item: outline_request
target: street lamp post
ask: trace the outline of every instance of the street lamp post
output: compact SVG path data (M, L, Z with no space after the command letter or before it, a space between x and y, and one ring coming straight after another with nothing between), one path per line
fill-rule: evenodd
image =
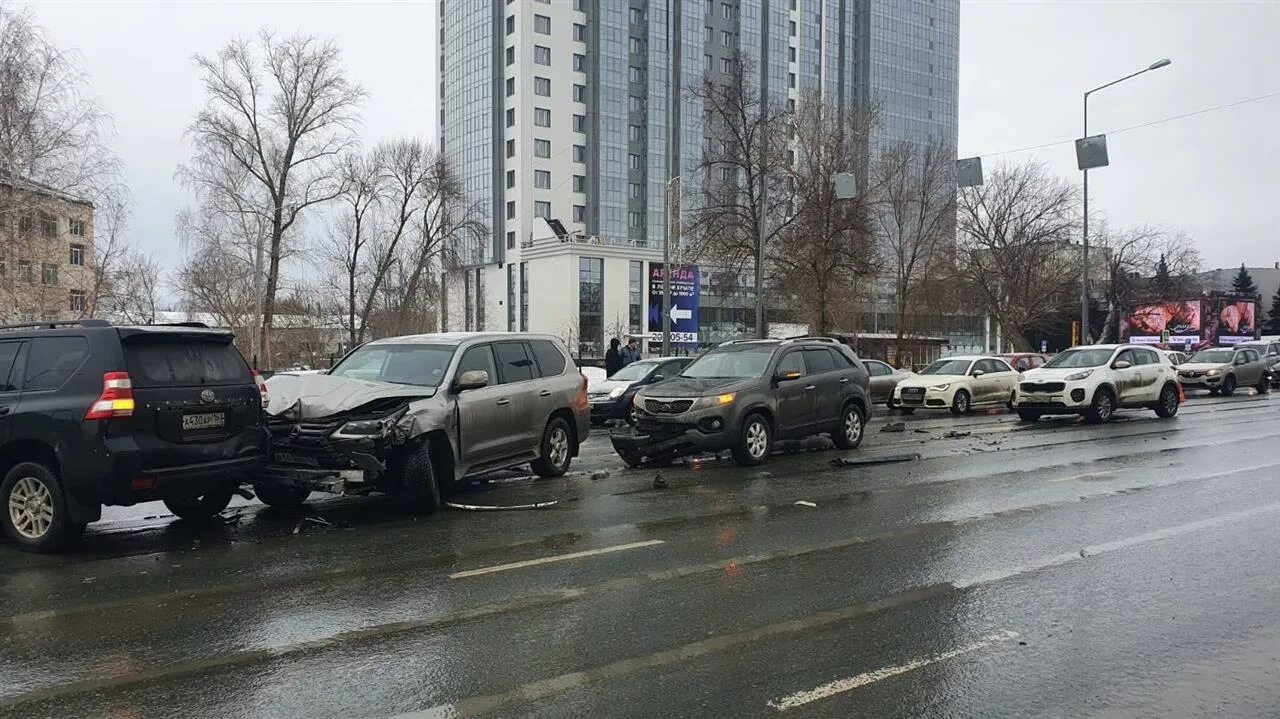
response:
M1088 290L1089 268L1089 246L1088 229L1089 225L1088 204L1088 178L1089 172L1086 167L1083 171L1083 212L1082 235L1082 257L1081 318L1080 336L1082 343L1087 344L1091 338L1089 314L1089 295ZM1166 58L1157 61L1143 69L1085 92L1083 96L1083 138L1089 137L1088 126L1088 101L1090 94L1101 90L1150 71L1162 68L1171 64L1171 60Z
M680 240L680 204L679 200L680 176L670 178L666 186L666 201L668 230L663 245L663 271L664 275L662 301L662 356L671 356L671 282L672 278L671 255L671 247L673 243L678 247Z

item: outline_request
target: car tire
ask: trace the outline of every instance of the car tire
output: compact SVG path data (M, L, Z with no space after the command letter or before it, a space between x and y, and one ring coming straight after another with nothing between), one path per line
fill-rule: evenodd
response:
M1222 396L1226 396L1228 397L1233 395L1237 386L1237 382L1234 375L1228 375L1224 380L1220 391Z
M271 507L281 509L295 509L301 506L311 494L310 490L304 488L272 484L255 484L253 488L255 496L265 504Z
M407 507L411 512L421 514L431 513L440 507L442 503L439 483L430 453L430 442L423 441L405 455L398 474L398 481L395 490L396 495Z
M638 424L638 411L634 404L631 404L627 411L626 421L629 426L634 427Z
M865 417L861 409L854 403L850 402L845 407L841 415L839 428L832 435L832 440L836 447L843 450L849 450L856 449L862 442L865 435Z
M1266 376L1264 375L1259 381L1258 385L1256 386L1256 390L1259 395L1264 395L1269 393L1270 389L1270 382Z
M1179 408L1179 392L1176 386L1172 384L1166 384L1162 389L1156 403L1155 410L1158 417L1167 419L1176 416Z
M0 484L0 522L6 535L22 550L43 553L54 552L64 548L82 533L85 525L72 523L68 516L68 509L59 478L53 470L42 463L32 462L21 462L10 469ZM16 500L21 500L21 507L12 503Z
M767 419L761 413L753 412L744 418L740 428L738 440L732 449L732 457L739 466L755 466L761 464L767 460L772 448L772 429Z
M1031 423L1037 422L1042 416L1041 412L1035 410L1023 409L1019 409L1015 411L1021 421Z
M950 410L953 415L963 415L968 414L971 410L971 398L966 390L958 390L953 397L953 402Z
M1096 390L1093 400L1084 415L1087 423L1094 424L1102 424L1110 421L1114 413L1115 407L1115 395L1108 387L1102 387Z
M643 463L643 456L639 453L633 450L615 449L616 452L626 466L633 469L640 467Z
M234 487L226 486L211 489L201 494L195 495L175 495L163 497L163 501L166 507L177 517L192 522L201 522L210 520L228 507L234 494Z
M1006 407L1010 410L1013 410L1015 407L1016 395L1016 391L1012 391L1006 403Z
M899 407L900 412L905 415L910 415L914 414L916 408L912 407Z
M540 478L552 478L564 475L569 469L572 458L572 436L568 422L561 417L553 417L546 425L540 445L540 456L530 464L532 469Z

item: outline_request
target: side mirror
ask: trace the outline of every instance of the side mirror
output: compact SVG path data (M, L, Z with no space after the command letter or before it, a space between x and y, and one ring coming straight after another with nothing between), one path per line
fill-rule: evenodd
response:
M973 370L970 375L976 378L983 376L987 373L982 370Z
M1117 360L1113 365L1113 369L1120 370L1127 369L1133 366L1129 361L1125 360Z
M454 384L455 391L459 392L482 388L489 384L489 376L487 371L483 370L471 370L462 373Z
M796 371L788 371L786 372L780 372L775 375L775 381L781 382L782 381L788 381L797 379L801 377L803 373Z
M665 375L658 373L660 374L655 374L650 377L649 382L654 383L659 382L665 380Z

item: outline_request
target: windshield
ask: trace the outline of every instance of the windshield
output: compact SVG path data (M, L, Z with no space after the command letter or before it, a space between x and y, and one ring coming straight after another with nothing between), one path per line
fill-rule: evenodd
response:
M1113 353L1112 349L1077 349L1073 350L1067 350L1057 355L1044 365L1045 368L1088 368L1102 366L1109 361Z
M358 348L331 370L330 375L368 381L375 381L427 387L438 387L441 383L455 348L451 346L416 344L390 345L384 344L372 344Z
M1234 354L1231 350L1217 349L1205 350L1195 353L1188 362L1193 363L1223 364L1231 362Z
M968 373L972 360L960 359L942 359L934 362L924 369L920 374L925 375L964 375Z
M708 379L742 379L762 376L767 369L773 354L772 346L740 350L716 351L705 354L690 364L679 376L687 378Z
M645 362L634 362L624 367L608 378L611 380L626 381L630 382L639 380L645 377L657 366L657 362Z

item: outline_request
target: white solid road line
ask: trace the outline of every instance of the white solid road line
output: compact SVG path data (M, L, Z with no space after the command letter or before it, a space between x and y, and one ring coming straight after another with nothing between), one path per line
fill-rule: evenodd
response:
M664 540L650 540L601 548L511 563L492 566L450 574L449 579L458 579L541 565L566 561L640 548L664 544Z
M985 636L980 640L953 650L916 659L903 664L887 667L831 682L809 690L798 692L767 702L768 706L779 711L786 711L895 676L991 646L995 644L1013 639L1019 636L1016 632L1004 630Z

